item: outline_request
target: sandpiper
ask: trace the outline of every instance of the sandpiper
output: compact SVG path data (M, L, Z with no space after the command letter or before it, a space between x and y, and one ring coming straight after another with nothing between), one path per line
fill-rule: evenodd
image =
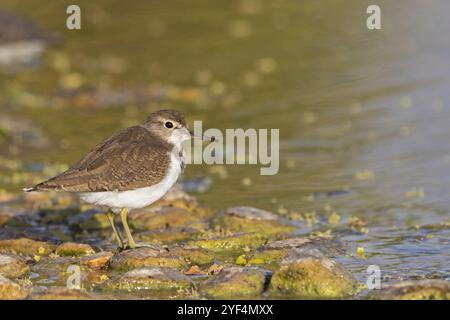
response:
M143 124L130 127L116 134L99 144L74 165L64 172L33 187L24 189L25 192L52 190L72 192L79 194L82 200L91 204L100 205L108 207L107 215L120 249L127 247L117 229L114 219L114 214L119 213L127 237L129 249L137 246L131 234L127 221L127 214L129 210L142 208L150 205L162 197L176 182L180 176L185 166L185 153L181 144L195 135L189 130L182 114L174 110L161 110L150 114ZM205 140L215 140L204 136L197 136Z

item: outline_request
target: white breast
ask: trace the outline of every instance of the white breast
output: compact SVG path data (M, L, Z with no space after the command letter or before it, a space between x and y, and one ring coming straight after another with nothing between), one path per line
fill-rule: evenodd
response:
M79 194L82 200L92 204L110 207L115 212L119 212L122 208L137 209L145 207L160 199L176 182L181 174L182 168L181 166L182 160L178 151L174 150L171 155L171 160L167 174L163 180L157 184L147 187L126 191L89 192Z

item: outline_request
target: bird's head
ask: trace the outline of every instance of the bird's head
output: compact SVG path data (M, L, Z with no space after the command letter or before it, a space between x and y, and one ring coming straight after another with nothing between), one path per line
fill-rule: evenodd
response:
M213 139L201 135L197 135L192 132L187 126L183 115L179 112L175 110L166 109L168 110L161 110L151 113L143 125L148 128L151 132L159 137L165 141L177 146L179 146L185 141L190 139L194 137L200 138L204 140L210 141Z

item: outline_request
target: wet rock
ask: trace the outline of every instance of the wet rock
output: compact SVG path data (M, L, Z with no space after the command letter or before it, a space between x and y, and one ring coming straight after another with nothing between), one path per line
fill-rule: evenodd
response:
M191 240L201 232L197 229L193 228L187 228L183 227L181 228L165 228L150 230L135 234L136 238L142 241L147 243L164 244L178 243L186 241Z
M110 264L113 269L120 270L129 270L142 267L154 267L158 266L163 267L170 267L178 269L183 269L187 267L187 265L183 257L177 255L163 248L155 246L156 247L143 247L124 251L112 257Z
M266 234L273 234L286 233L295 230L295 227L289 224L273 213L252 207L242 206L240 207L234 207L226 209L220 212L217 217L212 220L212 225L223 228L232 232L258 232Z
M86 278L90 271L88 267L84 265L80 265L80 259L75 257L58 257L52 256L48 257L43 257L30 266L31 273L34 273L40 276L32 281L37 284L48 285L59 285L63 286L66 285L68 278L75 273L70 267L72 266L79 267L81 278L81 282L86 281Z
M58 40L57 36L47 31L42 27L33 21L25 17L12 12L4 11L0 11L0 67L5 68L12 71L24 67L36 64L48 45Z
M133 228L143 230L148 230L175 227L182 227L198 229L204 229L208 226L203 219L206 217L205 213L196 211L194 212L183 209L172 207L165 207L157 210L150 208L132 212L130 215L130 219L129 223Z
M341 266L335 261L325 257L321 251L316 248L293 248L289 253L282 261L280 267L274 271L270 284L270 294L277 296L282 296L308 298L336 298L348 296L355 293L357 284L353 277Z
M327 257L333 257L345 252L343 244L336 239L323 237L296 237L268 243L255 252L254 252L249 256L248 261L251 264L262 264L266 263L269 264L279 262L289 254L292 250L297 249L305 251L310 250L318 250L319 252Z
M73 289L69 289L64 287L53 286L55 287L39 287L33 290L28 299L35 300L91 300L95 298L91 295L84 290Z
M256 233L239 233L234 235L223 237L217 237L209 239L198 240L189 242L189 245L199 247L210 250L214 252L228 252L236 254L242 253L249 250L258 248L263 245L267 242L267 237L264 235Z
M372 290L369 294L367 298L371 299L394 300L450 300L450 284L448 281L440 280L416 280L414 281L405 281L384 287L380 290Z
M88 266L89 267L96 270L104 268L109 265L110 262L113 255L111 252L110 252L102 251L104 252L100 252L93 255L82 258L81 263Z
M179 271L175 269L166 267L145 267L134 269L117 278L105 283L105 290L112 290L139 291L145 290L158 291L170 291L175 292L189 289L193 287L193 283L190 278Z
M90 245L70 242L67 242L62 244L57 247L55 253L60 256L83 256L95 254L93 249Z
M74 228L86 230L90 230L110 228L110 224L107 217L105 213L97 210L93 209L68 217L67 221L70 226Z
M9 253L33 257L36 255L43 256L50 254L54 250L55 246L47 242L40 241L36 241L31 239L25 238L18 239L14 239L0 240L0 253Z
M211 251L198 247L184 246L182 247L174 247L170 249L171 252L184 258L189 265L197 265L202 266L211 264L216 260L214 255Z
M17 278L29 272L29 268L28 266L21 258L8 255L4 255L0 254L0 275L1 275L8 278Z
M260 296L263 292L268 279L270 276L270 271L252 267L240 267L232 266L234 267L223 268L218 274L213 276L208 280L201 284L199 290L200 294L210 298L224 299L247 298L252 298Z
M28 295L28 291L21 287L19 284L0 275L0 300L8 300L23 299Z

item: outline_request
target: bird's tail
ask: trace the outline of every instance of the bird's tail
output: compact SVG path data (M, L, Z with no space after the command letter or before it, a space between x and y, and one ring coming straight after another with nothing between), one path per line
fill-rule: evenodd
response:
M35 187L30 187L28 188L24 188L22 189L24 193L25 192L31 192L36 191L39 189Z

